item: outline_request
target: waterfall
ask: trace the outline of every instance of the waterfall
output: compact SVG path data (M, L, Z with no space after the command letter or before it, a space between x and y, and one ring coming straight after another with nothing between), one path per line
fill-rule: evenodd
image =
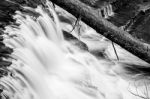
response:
M8 60L12 62L11 66L4 70L8 71L8 75L1 78L0 83L0 89L1 99L141 99L140 97L133 94L126 88L131 87L132 91L143 96L142 92L137 93L137 88L135 91L134 85L129 86L129 80L125 80L120 76L122 71L121 65L109 60L103 59L99 59L89 52L90 51L84 50L84 51L68 41L64 37L62 27L59 19L51 4L47 0L46 4L47 8L43 8L40 4L37 8L23 7L27 10L38 14L38 16L33 16L29 14L20 11L16 11L16 13L13 17L16 21L17 24L21 24L15 28L12 24L5 27L5 33L8 33L9 36L5 35L4 43L9 47L13 49L13 52ZM85 38L81 38L81 40L86 43ZM117 73L112 70L118 68ZM144 94L148 96L148 92ZM111 56L109 52L107 55ZM112 51L107 51L112 53ZM86 44L90 47L90 45Z

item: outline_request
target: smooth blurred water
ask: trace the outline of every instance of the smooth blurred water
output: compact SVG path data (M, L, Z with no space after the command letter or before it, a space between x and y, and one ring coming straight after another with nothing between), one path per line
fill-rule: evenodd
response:
M118 66L122 66L110 60L103 59L99 59L87 51L81 51L77 46L73 45L64 39L62 31L62 23L61 25L58 17L48 1L47 3L47 9L45 9L40 6L39 5L37 9L31 9L41 15L38 17L34 17L23 13L18 11L14 17L20 25L16 28L12 26L7 26L5 31L11 35L16 35L16 37L10 38L5 38L5 44L10 47L14 49L14 51L11 56L12 65L8 68L9 72L9 75L1 78L0 83L0 89L3 89L3 92L1 93L2 99L141 99L137 96L132 94L128 91L128 87L130 87L129 81L123 79L117 73L123 69ZM89 46L90 51L98 51L102 47L98 47L92 48L97 45L94 44L102 44L97 41L88 41L86 34L84 34L80 40L84 42ZM114 57L111 53L114 53L114 51L108 49L107 55ZM133 93L138 91L134 89L135 86L131 86L131 90L133 88ZM103 48L108 47L109 43L105 47L103 42ZM143 94L143 91L136 94ZM113 71L118 70L115 72Z

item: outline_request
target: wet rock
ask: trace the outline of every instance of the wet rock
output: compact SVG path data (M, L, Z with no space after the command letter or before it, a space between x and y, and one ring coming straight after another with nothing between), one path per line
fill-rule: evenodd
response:
M80 0L81 2L87 4L85 5L89 5L89 6L97 9L101 9L105 7L109 4L115 1L116 0Z
M27 6L35 8L38 6L36 5L41 5L45 3L45 0L10 0L24 6Z
M0 78L8 75L8 72L6 71L0 70ZM1 98L0 97L0 99L1 99ZM2 99L3 99L3 98L2 97Z
M140 12L134 19L134 20L130 26L129 25L128 32L134 36L136 38L137 38L142 41L146 43L149 43L150 45L150 38L149 40L150 36L150 32L149 34L150 28L150 18L149 13L150 15L150 10L148 10L144 12Z
M0 69L2 67L6 67L11 65L13 63L9 61L3 61L5 60L1 61L0 62Z
M117 26L120 26L118 27L126 25L128 22L130 20L135 17L139 12L140 14L140 11L144 11L149 9L150 7L149 8L150 1L140 0L117 0L111 4L113 8L114 14L115 12L114 16L111 16L108 20Z
M88 51L88 46L86 44L79 40L71 34L66 31L63 31L64 38L72 44L78 47L82 50L84 50Z
M13 51L11 48L4 46L0 46L0 53L7 54L11 54Z

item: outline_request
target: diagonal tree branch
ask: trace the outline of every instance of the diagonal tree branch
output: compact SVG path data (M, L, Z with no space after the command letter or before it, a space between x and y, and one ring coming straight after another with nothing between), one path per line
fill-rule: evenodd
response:
M101 34L112 41L116 43L133 54L147 62L150 63L150 52L149 54L150 49L148 44L145 44L134 38L128 33L122 30L111 23L104 19L100 16L99 15L97 11L88 6L87 6L83 3L82 3L78 0L51 0L52 2L68 11L68 12L72 14L76 17L81 16L82 21L86 23L86 24L90 26L94 29L99 33Z

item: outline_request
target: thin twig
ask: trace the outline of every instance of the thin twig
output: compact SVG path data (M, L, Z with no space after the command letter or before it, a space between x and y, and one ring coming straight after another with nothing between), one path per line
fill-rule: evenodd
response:
M145 91L146 98L147 96L147 99L149 99L148 90L148 88L146 82L144 80L145 89L146 93Z
M71 33L79 23L79 22L81 19L80 15L75 22L75 24L70 32Z
M116 50L114 43L112 41L112 45L116 56L118 61L119 61L119 57Z
M138 94L137 86L136 86L134 82L134 84L136 89L137 94L133 93L130 89L130 82L128 87L129 88L127 88L130 93L135 96L145 99L147 99L147 98Z

